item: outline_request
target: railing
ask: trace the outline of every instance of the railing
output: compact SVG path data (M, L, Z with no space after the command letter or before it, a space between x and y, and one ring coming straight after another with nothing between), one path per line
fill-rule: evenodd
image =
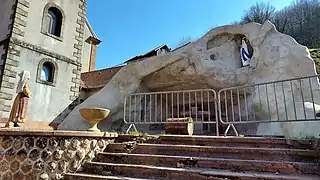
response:
M125 123L130 124L128 131L137 124L159 124L172 123L175 121L166 121L169 119L182 119L188 117L192 117L194 123L211 124L215 124L217 136L219 136L219 122L228 126L225 132L225 137L231 127L238 137L238 133L235 125L240 124L258 123L279 122L314 121L320 120L320 103L320 98L319 75L313 76L303 77L263 83L222 89L217 93L211 89L172 91L160 92L138 93L129 95L125 98L124 107L124 119Z
M130 126L127 132L133 127L135 128L135 124L155 124L174 123L166 120L174 118L178 120L188 117L192 117L193 123L212 124L216 124L216 131L219 136L218 123L219 122L218 117L216 99L216 91L209 89L201 89L199 90L193 90L171 91L160 92L138 93L133 94L129 95L125 98L124 105L124 119L125 123L130 124Z
M229 125L224 134L226 135L231 126L237 135L238 133L234 125L238 124L257 123L274 122L312 121L319 120L320 107L315 104L320 104L319 83L318 75L303 77L284 80L258 84L221 89L218 93L219 118L221 123Z

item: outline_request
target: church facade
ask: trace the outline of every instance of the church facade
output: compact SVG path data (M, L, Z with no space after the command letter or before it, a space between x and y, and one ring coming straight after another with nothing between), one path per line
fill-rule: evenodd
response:
M19 80L19 73L24 70L31 72L30 85L31 91L33 95L30 100L28 111L28 120L38 122L49 122L62 119L69 113L73 106L77 104L80 88L80 73L93 71L95 67L95 60L97 45L101 42L94 33L86 17L86 0L0 0L0 118L8 118L14 98L16 94L16 87Z

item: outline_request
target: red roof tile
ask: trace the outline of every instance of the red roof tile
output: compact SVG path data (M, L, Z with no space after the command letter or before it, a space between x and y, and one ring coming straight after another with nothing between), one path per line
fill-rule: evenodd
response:
M88 89L97 88L101 88L105 86L112 78L123 66L119 66L119 67L106 68L106 69L99 70L83 73L81 75L81 84L82 88Z

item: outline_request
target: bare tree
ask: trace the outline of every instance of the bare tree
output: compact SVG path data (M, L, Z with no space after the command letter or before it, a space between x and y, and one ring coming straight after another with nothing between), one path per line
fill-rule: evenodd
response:
M285 8L275 13L273 20L273 22L277 28L280 32L285 32L288 28L289 23L290 19L290 10L289 12L288 8Z
M275 7L274 7L268 3L269 4L263 3L258 3L254 5L250 7L250 8L245 14L242 18L241 22L239 23L244 24L252 22L256 22L262 24L267 20L272 20L274 16L275 11Z
M278 11L275 11L275 8L269 4L262 3L258 3L252 6L245 14L239 23L243 24L251 22L256 22L262 24L267 20L272 21L280 32L287 34L293 37L300 43L311 48L320 48L320 0L296 0L290 5Z
M298 42L309 47L315 48L320 47L320 0L300 0L293 3L293 4L277 12L274 17L273 21L279 31L294 37Z

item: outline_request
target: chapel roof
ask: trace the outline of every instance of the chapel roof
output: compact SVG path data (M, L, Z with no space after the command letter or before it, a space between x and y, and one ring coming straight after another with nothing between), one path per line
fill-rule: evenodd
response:
M112 78L123 66L116 66L118 67L113 67L99 70L88 72L82 73L81 76L81 87L85 89L88 89L103 88Z
M160 49L168 49L166 50L170 51L170 49L166 44L162 44L164 45L161 45L143 54L141 54L130 59L124 62L125 63L131 62L139 59L142 59L150 57L155 56L157 51Z
M108 84L108 83L112 78L124 65L120 65L122 66L117 66L109 68L87 72L81 74L81 87L84 89L91 89L102 88ZM161 45L151 50L146 53L136 56L124 62L123 64L130 62L135 60L142 59L149 57L154 56L156 51L160 49L166 49L170 50L167 45Z

